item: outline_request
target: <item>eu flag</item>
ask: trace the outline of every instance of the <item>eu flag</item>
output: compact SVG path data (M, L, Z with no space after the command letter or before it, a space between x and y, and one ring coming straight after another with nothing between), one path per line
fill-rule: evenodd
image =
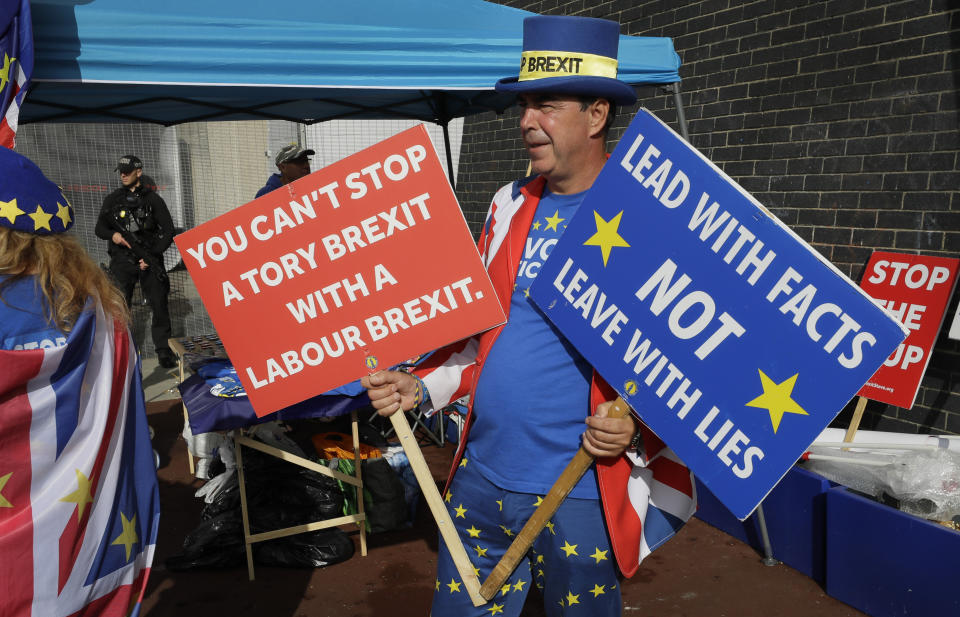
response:
M29 0L6 0L0 4L0 145L12 149L18 124L19 111L27 91L33 69L34 55L31 17Z

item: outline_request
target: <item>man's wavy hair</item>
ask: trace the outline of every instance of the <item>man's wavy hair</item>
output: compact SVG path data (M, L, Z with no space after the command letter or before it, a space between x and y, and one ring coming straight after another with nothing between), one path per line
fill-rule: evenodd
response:
M84 309L88 298L98 300L106 313L124 324L129 323L129 313L123 297L107 275L89 256L75 238L67 234L39 235L0 227L0 274L10 277L0 283L0 301L6 302L3 298L4 289L16 280L33 275L48 304L48 314L44 316L50 323L65 333L71 329Z

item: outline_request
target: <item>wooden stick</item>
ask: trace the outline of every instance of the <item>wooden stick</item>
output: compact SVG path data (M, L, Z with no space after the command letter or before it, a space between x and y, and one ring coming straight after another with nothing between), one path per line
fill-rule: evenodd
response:
M860 423L868 400L866 397L860 396L857 403L853 416L846 432L843 441L847 443L852 442L855 434L858 429Z
M359 531L361 551L361 556L367 556L366 529L366 521L363 490L362 483L362 463L360 453L360 447L358 433L358 418L357 409L351 410L351 427L355 467L357 510L359 518Z
M542 502L517 535L504 555L491 572L480 588L480 595L488 601L495 596L526 554L535 539L585 472L594 461L594 457L581 446L544 498ZM626 416L629 412L629 405L619 396L609 411L608 417L617 418Z
M473 604L478 607L484 605L486 601L480 592L480 581L457 533L452 520L445 506L421 451L411 430L404 412L398 411L389 417L436 522L442 537Z
M248 504L246 499L245 484L245 477L243 468L242 449L242 445L240 431L238 428L234 438L234 445L240 496L244 542L248 572L248 577L250 581L255 581L254 570L254 564L248 510Z

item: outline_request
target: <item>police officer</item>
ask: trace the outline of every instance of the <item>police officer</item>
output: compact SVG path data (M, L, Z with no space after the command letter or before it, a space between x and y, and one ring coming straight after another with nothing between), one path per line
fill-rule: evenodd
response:
M168 344L172 331L167 298L170 288L163 262L163 252L171 245L174 232L173 222L164 200L142 181L143 167L142 161L134 155L126 155L119 159L115 170L120 173L121 186L105 197L95 229L96 236L108 241L109 270L129 305L137 282L140 282L142 292L152 310L151 332L160 365L165 368L176 366L176 359Z

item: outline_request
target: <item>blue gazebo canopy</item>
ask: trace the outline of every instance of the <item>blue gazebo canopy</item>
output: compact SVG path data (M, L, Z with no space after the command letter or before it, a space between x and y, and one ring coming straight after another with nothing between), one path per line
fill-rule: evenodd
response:
M446 124L450 119L483 111L501 111L513 103L513 97L494 93L493 82L518 71L523 19L531 13L478 0L367 0L363 2L304 2L280 5L250 0L32 0L35 64L31 90L21 111L20 122L147 122L165 125L212 120L281 119L310 124L327 120L403 117ZM631 84L667 84L679 82L679 59L669 38L621 36L619 76Z

